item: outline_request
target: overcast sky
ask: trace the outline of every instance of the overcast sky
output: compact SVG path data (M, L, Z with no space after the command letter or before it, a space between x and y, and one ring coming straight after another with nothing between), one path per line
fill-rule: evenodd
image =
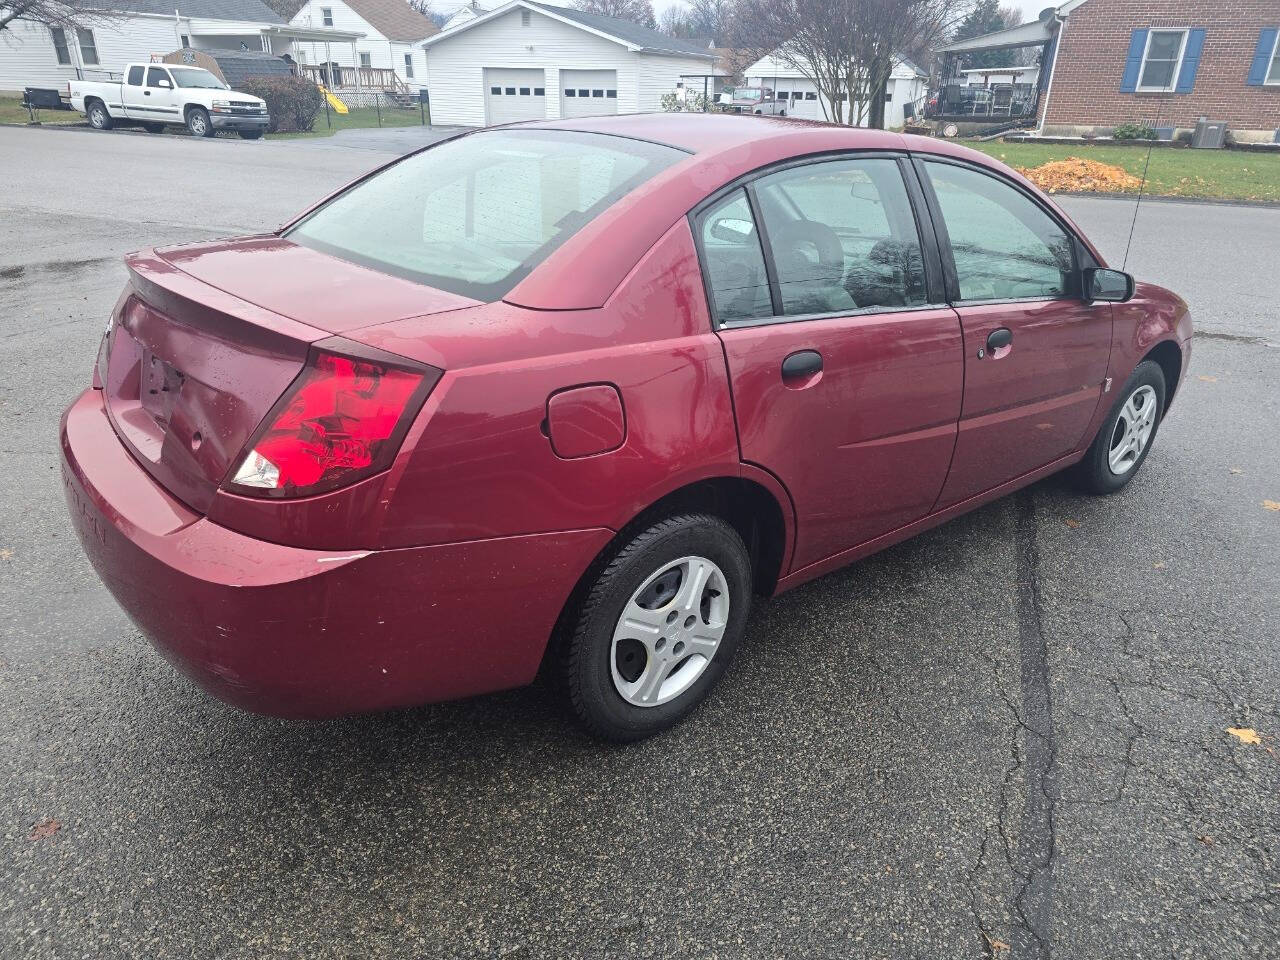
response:
M1018 8L1023 13L1023 22L1035 19L1041 10L1049 6L1057 6L1050 0L1001 0L1001 6L1012 6ZM653 0L655 11L660 15L663 10L672 6L680 5L680 0ZM568 0L550 0L550 2L563 2L567 4Z
M1047 0L1002 0L1002 5L1017 7L1023 13L1023 22L1035 19L1041 10L1048 6L1056 5ZM444 13L451 13L467 0L435 0L432 5L435 10ZM671 6L682 5L680 0L653 0L655 12L660 15L662 11ZM572 0L546 0L558 5L571 5Z

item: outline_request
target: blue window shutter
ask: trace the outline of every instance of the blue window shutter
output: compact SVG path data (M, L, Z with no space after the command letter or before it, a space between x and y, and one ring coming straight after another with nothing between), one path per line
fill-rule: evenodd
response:
M1136 91L1142 60L1146 46L1148 33L1147 29L1134 29L1131 34L1131 40L1121 84L1121 92L1131 93Z
M1265 28L1260 31L1259 38L1250 70L1247 80L1247 84L1253 86L1260 86L1264 84L1271 56L1276 44L1277 28Z
M1189 93L1193 90L1198 65L1203 47L1206 33L1204 29L1193 29L1189 31L1181 67L1176 86L1175 93Z

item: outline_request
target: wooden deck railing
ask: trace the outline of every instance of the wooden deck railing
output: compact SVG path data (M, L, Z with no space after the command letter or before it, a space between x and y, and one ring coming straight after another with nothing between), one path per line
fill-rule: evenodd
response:
M335 63L326 64L295 64L299 74L324 84L331 89L356 89L372 91L388 91L408 94L410 90L392 69L382 68L341 66Z

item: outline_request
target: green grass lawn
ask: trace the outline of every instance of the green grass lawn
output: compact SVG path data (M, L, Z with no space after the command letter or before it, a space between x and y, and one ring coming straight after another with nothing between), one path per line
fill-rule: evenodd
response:
M1153 195L1280 202L1280 154L1265 154L1235 150L1202 150L1154 147L1151 151L1145 192ZM1012 166L1030 168L1072 156L1120 166L1135 176L1141 178L1148 151L1147 147L1118 145L1069 145L1023 144L993 141L967 144Z
M380 126L389 127L415 126L421 124L421 115L418 108L408 109L384 106L381 110L381 125L377 109L372 107L352 109L345 116L330 110L326 121L326 115L323 109L319 113L312 131L304 133L279 133L266 135L271 139L283 139L330 136L339 130L376 128Z
M0 97L0 124L24 124L29 123L30 118L27 110L21 106L21 97ZM51 125L61 125L87 122L81 114L73 111L44 110L36 112L37 118L41 123Z

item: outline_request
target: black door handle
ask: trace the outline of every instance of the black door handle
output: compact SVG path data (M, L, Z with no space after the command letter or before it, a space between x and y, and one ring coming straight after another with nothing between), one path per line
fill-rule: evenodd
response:
M148 91L142 91L144 92L144 96L150 96L152 92Z
M988 351L994 351L1011 344L1012 340L1012 332L1007 328L1002 327L992 331L987 338L986 344Z
M789 355L782 361L781 373L784 380L795 379L810 376L821 371L823 366L822 356L815 350L802 350Z

